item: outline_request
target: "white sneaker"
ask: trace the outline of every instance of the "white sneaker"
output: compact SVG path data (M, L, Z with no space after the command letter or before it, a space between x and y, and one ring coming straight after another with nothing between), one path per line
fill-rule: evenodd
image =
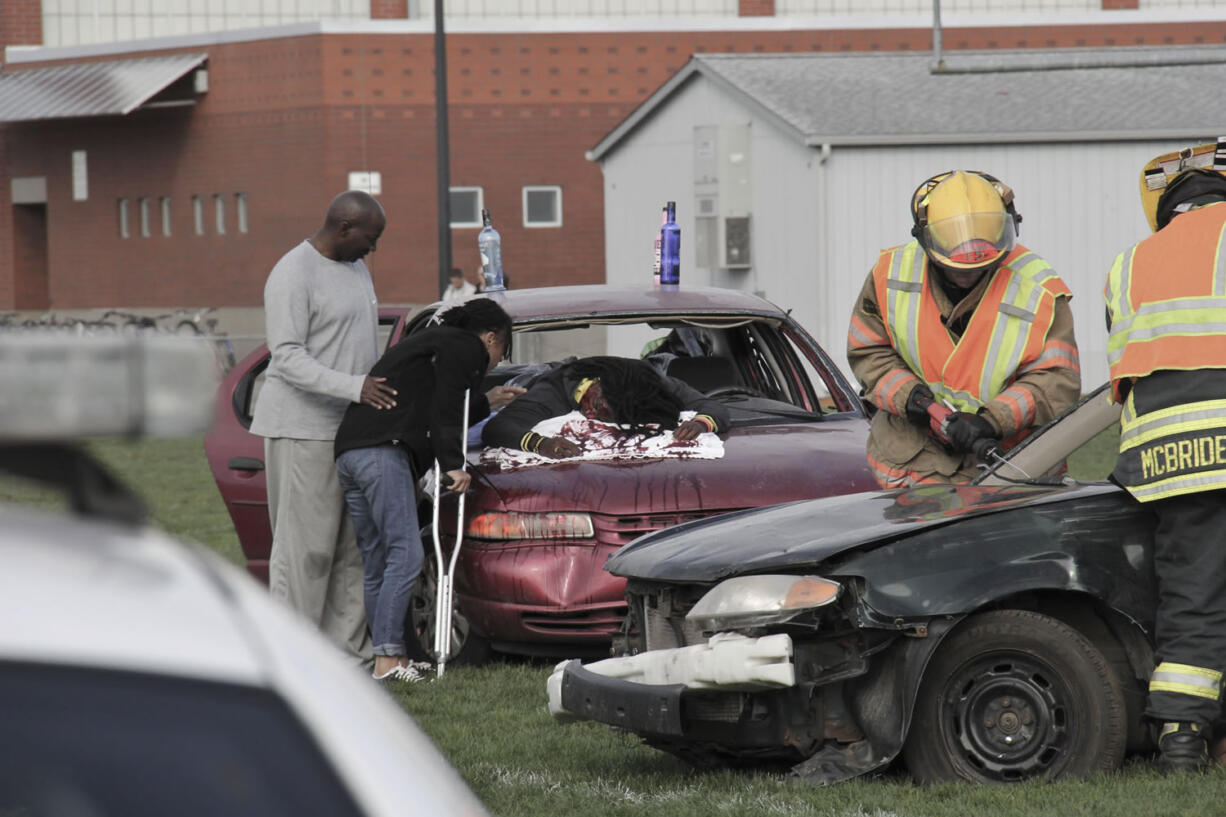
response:
M373 678L378 681L385 682L389 681L414 682L425 680L422 675L414 666L403 666L397 665L382 675L377 676L372 674Z

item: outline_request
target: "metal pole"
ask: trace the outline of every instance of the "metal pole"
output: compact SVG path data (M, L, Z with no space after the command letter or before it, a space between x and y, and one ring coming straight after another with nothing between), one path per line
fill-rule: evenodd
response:
M444 0L434 0L435 103L436 113L436 150L438 233L438 292L440 296L449 284L449 273L451 266L450 198L448 98L446 72L446 54L444 24Z
M942 50L942 30L941 19L940 0L933 0L933 42L934 64L931 70L934 73L942 73L945 69L945 65Z

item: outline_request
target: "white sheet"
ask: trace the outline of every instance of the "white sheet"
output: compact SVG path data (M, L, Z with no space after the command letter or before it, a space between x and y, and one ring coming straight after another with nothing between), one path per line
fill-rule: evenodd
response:
M562 460L554 460L534 453L499 447L485 448L478 461L482 464L497 464L504 470L553 462L575 461L581 459L602 460L674 457L681 458L716 459L724 456L724 443L715 433L705 432L692 441L675 441L671 430L667 430L656 436L649 436L631 434L612 424L586 418L577 410L569 414L543 420L532 429L537 433L549 437L563 437L579 445L584 449L582 455ZM691 419L695 413L691 411L681 413L681 420Z

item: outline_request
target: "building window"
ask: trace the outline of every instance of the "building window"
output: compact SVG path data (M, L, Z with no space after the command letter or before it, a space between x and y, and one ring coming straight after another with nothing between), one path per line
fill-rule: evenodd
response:
M86 201L88 197L87 151L83 150L73 150L71 156L71 172L73 201Z
M142 237L150 237L150 224L149 201L148 197L140 197L138 200L140 227L140 232Z
M226 231L225 222L225 197L220 194L214 194L215 224L217 235L224 235Z
M118 201L118 227L120 237L126 239L130 237L129 214L129 200L121 197Z
M249 230L248 219L247 194L241 192L235 194L236 206L236 215L238 231L243 234L247 234Z
M560 227L562 223L562 190L560 186L524 186L523 191L523 223L525 227Z
M162 196L160 200L161 226L163 236L168 237L172 235L171 210L171 201L169 196Z
M198 195L192 195L194 230L196 235L204 235L204 226L203 203L202 197Z
M450 227L482 227L481 211L484 207L483 198L483 187L450 187Z

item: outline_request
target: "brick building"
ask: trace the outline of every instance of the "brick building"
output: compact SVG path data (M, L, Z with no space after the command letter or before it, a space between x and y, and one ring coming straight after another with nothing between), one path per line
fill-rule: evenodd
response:
M330 196L349 185L352 173L378 172L390 227L372 264L381 301L423 303L438 293L433 52L432 21L409 17L417 3L372 1L356 18L167 35L140 40L83 42L26 49L13 46L42 44L47 16L38 0L6 0L0 7L0 43L9 46L0 82L0 310L82 309L107 307L259 306L266 272L283 252L314 229ZM916 13L878 20L780 17L772 0L740 0L734 16L565 20L448 20L451 180L458 204L488 206L503 237L504 264L515 287L605 280L604 180L585 154L697 52L926 51L932 47L933 31ZM1166 22L1132 3L1103 1L1093 14L1032 23L1023 17L974 26L974 14L950 19L942 38L947 50L1226 42L1226 22L1187 18ZM104 84L120 108L99 113L71 98L67 112L39 113L38 97L3 95L15 80L53 84L67 65ZM452 252L456 266L476 267L476 226L452 226ZM133 70L157 87L151 96L113 86L113 75ZM543 195L544 211L526 214L526 193Z

